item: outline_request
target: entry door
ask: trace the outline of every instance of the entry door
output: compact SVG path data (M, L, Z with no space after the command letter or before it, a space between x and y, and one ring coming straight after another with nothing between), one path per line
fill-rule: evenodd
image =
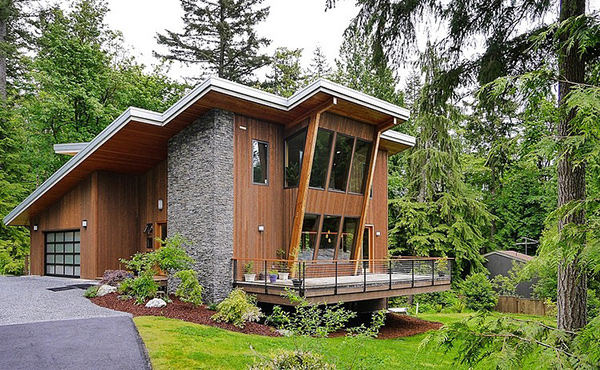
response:
M46 275L53 276L80 277L80 230L70 230L72 231L48 232L45 233L45 269Z

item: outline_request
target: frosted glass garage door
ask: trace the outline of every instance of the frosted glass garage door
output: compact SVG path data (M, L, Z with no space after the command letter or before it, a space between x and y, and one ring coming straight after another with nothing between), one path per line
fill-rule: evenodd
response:
M74 230L72 231L50 232L45 233L45 267L46 275L57 276L80 277L80 230Z

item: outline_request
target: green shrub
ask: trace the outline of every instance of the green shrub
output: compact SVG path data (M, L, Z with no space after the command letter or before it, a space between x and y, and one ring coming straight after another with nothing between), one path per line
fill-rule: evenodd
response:
M181 301L192 303L195 306L199 306L202 302L202 294L203 288L199 282L197 276L197 272L193 270L183 270L177 272L174 276L180 279L181 281L175 293L176 296L180 298Z
M5 274L12 275L16 275L18 276L23 275L24 271L24 260L14 260L10 262L9 262L4 266L3 273Z
M125 259L120 259L120 262L124 264L128 270L134 271L136 274L140 275L149 270L155 265L154 258L154 252L143 253L139 252L133 255L129 260Z
M243 328L246 322L258 321L262 315L260 310L256 305L256 299L252 296L247 295L244 291L238 288L233 290L226 299L217 305L217 313L211 317L212 319L218 322L228 322L239 328Z
M99 286L90 286L84 293L84 297L88 298L92 298L97 297L97 293L99 289Z
M455 301L451 308L452 308L452 311L457 313L461 313L466 309L466 305L464 301L465 300L460 299L456 301Z
M164 245L160 248L152 252L134 254L129 260L123 259L119 260L129 269L135 271L139 276L149 272L156 275L161 270L167 272L174 271L178 271L190 268L193 262L192 258L188 256L184 248L186 241L179 233L174 236L164 240L157 239Z
M158 290L158 285L154 280L152 274L146 273L134 278L130 278L126 279L120 284L119 289L120 293L126 294L134 298L136 304L142 304L148 299L154 298Z
M262 361L249 368L252 370L268 370L272 369L293 370L309 370L336 369L335 365L329 364L319 355L306 351L296 350L294 351L283 351L272 358Z
M468 276L461 284L461 292L465 299L465 303L467 308L479 311L480 310L492 310L498 302L497 294L494 290L490 281L483 273L476 273Z

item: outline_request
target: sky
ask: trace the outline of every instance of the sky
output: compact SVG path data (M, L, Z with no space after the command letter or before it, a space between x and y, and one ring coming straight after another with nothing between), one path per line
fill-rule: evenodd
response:
M325 11L325 0L265 0L262 5L270 7L270 16L256 28L259 35L271 39L272 43L266 51L270 56L277 47L286 47L291 49L304 48L302 63L305 68L309 66L314 48L319 45L327 57L330 65L333 66L333 60L337 56L343 37L343 32L358 12L352 0L337 1L336 8ZM111 29L122 31L126 43L130 48L130 53L147 66L158 63L151 53L155 50L165 52L167 51L156 43L156 32L164 33L165 29L178 32L182 30L183 24L181 17L183 13L179 0L107 0L109 11L106 20ZM180 80L184 77L194 75L193 68L174 64L169 73L170 77Z

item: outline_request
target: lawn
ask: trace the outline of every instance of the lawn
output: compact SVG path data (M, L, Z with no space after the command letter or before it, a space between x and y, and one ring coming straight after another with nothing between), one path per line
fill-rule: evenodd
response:
M294 349L298 342L294 338L266 337L230 332L222 329L159 317L144 316L133 318L148 350L154 369L243 369L254 362L256 358L276 353L278 349ZM357 358L356 354L372 353L377 355L378 364L375 368L388 369L459 369L463 368L452 364L452 353L445 354L441 349L419 349L420 342L428 334L422 334L406 338L366 341L363 348L357 347L356 343L339 338L323 339L308 339L303 344L325 355L327 359L334 362L341 368L349 368L352 362ZM427 320L449 323L461 320L470 314L422 314L418 317ZM512 315L523 319L541 319L538 317L529 317L521 315Z

